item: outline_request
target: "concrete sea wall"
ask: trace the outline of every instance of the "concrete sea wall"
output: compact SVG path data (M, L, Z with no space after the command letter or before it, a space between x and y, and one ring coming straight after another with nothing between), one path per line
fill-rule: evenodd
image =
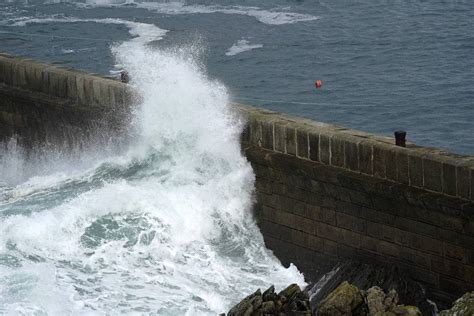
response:
M438 149L421 147L409 143L406 148L395 146L392 139L377 136L336 126L293 117L243 105L235 105L249 120L242 136L242 149L256 172L256 216L267 246L286 264L293 262L310 277L317 277L335 262L347 259L395 264L409 271L414 278L425 284L434 299L448 300L474 287L474 158L454 155ZM118 135L126 126L122 117L127 114L131 98L126 85L116 80L0 54L0 141L6 142L12 135L18 135L25 146L50 144L69 145L79 136L90 140L89 134L101 134L104 128Z
M256 108L240 106L250 121L242 137L244 150L256 173L257 201L256 214L267 245L286 264L293 262L308 274L320 275L324 268L315 263L330 263L345 259L395 264L410 272L413 278L426 285L434 299L447 301L474 287L474 162L472 158L455 155L438 149L421 147L409 144L406 148L395 146L393 140L341 127L288 116Z
M27 147L40 146L44 147L65 146L70 147L93 140L99 142L103 142L114 136L120 137L120 131L125 127L123 118L127 111L128 100L125 85L113 79L96 76L80 71L57 67L23 58L19 58L4 54L0 54L0 141L4 142L14 135L18 137L20 143Z

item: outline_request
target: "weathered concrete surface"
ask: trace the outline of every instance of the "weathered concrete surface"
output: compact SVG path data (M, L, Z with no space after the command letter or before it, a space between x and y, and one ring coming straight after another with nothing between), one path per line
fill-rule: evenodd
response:
M414 278L426 285L434 298L448 300L474 288L474 159L451 154L438 149L418 147L411 144L404 148L394 146L393 140L341 127L288 116L242 105L235 105L248 119L248 124L242 135L242 147L256 174L256 215L267 245L285 263L293 262L308 275L319 275L335 262L347 258L364 261L397 264L409 271ZM0 142L17 133L26 145L52 143L64 146L79 135L104 131L104 127L120 134L131 97L126 85L118 81L0 54Z

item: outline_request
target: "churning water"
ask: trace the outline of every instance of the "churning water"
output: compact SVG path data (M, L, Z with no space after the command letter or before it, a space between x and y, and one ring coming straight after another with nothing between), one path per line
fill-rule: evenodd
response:
M113 48L117 59L130 73L137 100L132 145L120 155L100 157L97 153L80 167L50 167L46 173L43 164L38 165L40 176L33 176L18 184L3 181L0 187L0 314L62 315L144 313L167 315L200 315L224 312L234 303L257 288L275 284L280 287L293 282L304 284L303 277L294 266L285 269L266 248L251 213L254 177L251 167L240 152L239 137L243 122L230 107L226 88L218 82L209 80L197 61L198 47L188 46L166 51L145 46L142 41L129 41ZM0 166L0 172L6 174L12 160L33 169L35 162L21 161L21 157L10 154Z

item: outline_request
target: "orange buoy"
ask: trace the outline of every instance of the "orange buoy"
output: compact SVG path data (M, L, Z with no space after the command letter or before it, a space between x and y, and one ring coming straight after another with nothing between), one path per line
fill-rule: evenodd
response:
M315 85L316 88L318 89L322 87L322 81L320 80L316 80Z

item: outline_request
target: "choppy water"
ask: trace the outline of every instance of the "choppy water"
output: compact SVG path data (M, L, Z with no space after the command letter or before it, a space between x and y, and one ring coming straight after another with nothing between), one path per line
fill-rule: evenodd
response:
M282 286L292 282L303 284L303 277L294 266L286 269L266 250L251 213L254 178L250 165L240 154L238 137L243 123L228 105L231 99L328 122L334 122L368 131L390 134L395 129L407 129L411 139L421 144L441 146L462 153L472 153L474 79L473 36L474 7L472 1L256 1L149 1L127 0L43 1L0 1L0 50L111 75L124 68L130 72L134 89L139 96L132 124L134 132L130 146L125 148L91 148L79 154L42 153L27 162L13 141L0 156L0 314L72 315L131 314L196 315L221 313L245 294L270 284ZM313 84L316 79L324 80L323 88L315 91Z

